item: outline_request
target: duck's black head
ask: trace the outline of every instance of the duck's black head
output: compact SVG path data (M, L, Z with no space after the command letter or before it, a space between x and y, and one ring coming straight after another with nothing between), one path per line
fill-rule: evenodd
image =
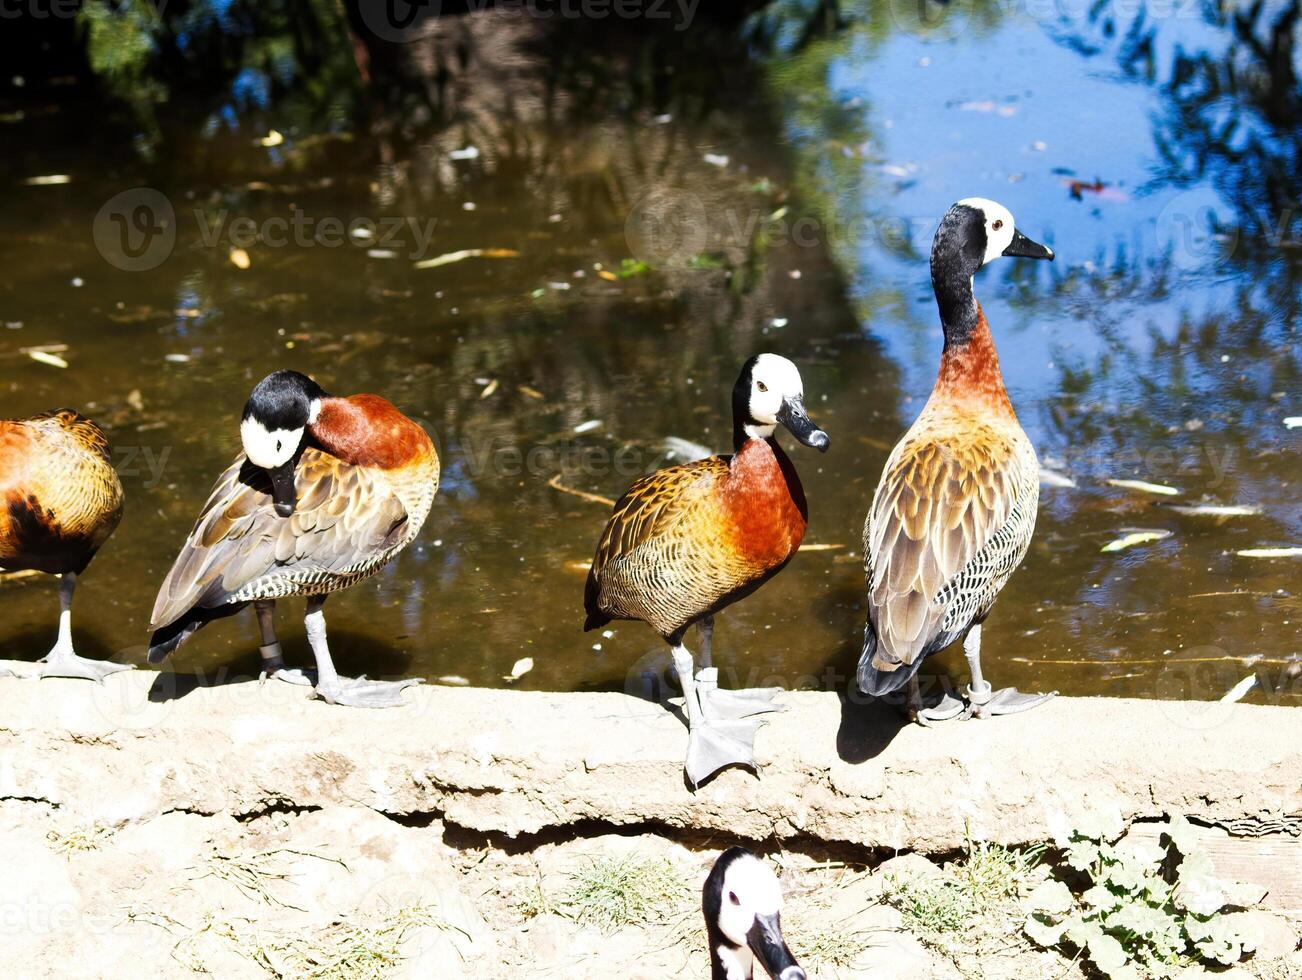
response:
M1053 250L1029 239L1016 229L1012 213L996 202L981 198L968 198L953 205L942 219L934 238L931 256L931 275L948 343L962 339L976 324L976 311L971 281L976 272L986 264L1002 256L1054 260Z
M711 870L703 889L703 909L710 946L709 950L714 977L753 976L753 959L757 959L774 980L806 980L806 974L796 961L782 936L780 918L782 896L779 883L767 864L745 849L734 846L722 853Z
M803 404L803 385L799 372L794 363L779 355L764 353L752 357L744 364L733 390L734 448L739 450L746 440L752 438L770 438L777 424L782 424L802 443L826 452L831 440L810 418Z
M240 429L244 452L253 464L266 470L271 478L277 514L286 517L293 513L296 502L294 486L294 467L307 427L315 421L326 392L310 378L296 371L281 370L267 376L254 388L243 411Z

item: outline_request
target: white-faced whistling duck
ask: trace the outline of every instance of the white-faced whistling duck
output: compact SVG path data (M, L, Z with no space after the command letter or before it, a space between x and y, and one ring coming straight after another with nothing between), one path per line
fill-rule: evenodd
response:
M794 364L782 356L764 353L747 360L732 392L735 455L718 456L663 469L634 483L616 504L596 551L585 590L586 630L599 628L614 619L643 620L673 648L674 667L683 689L690 736L685 769L694 787L725 765L753 765L753 739L759 723L750 716L778 709L771 701L778 690L720 691L710 657L714 613L757 589L787 563L800 547L807 524L806 500L795 469L773 435L780 422L802 443L826 451L830 438L811 421L803 405L803 384ZM699 623L704 669L693 678L693 657L682 643L687 628Z
M805 980L806 974L797 963L783 937L780 920L782 896L778 881L768 865L744 848L732 847L720 855L705 882L702 899L712 969L711 980L750 980L754 975L754 963L756 958L774 980Z
M38 671L39 676L83 678L100 682L109 674L132 666L83 659L75 654L71 637L70 610L77 579L120 522L124 497L122 485L112 465L108 441L99 426L72 410L63 409L24 420L0 420L0 567L9 570L33 569L61 576L60 589L61 610L57 640Z
M988 322L973 293L973 276L985 264L1003 255L1053 260L1054 252L1017 232L1012 215L996 202L975 198L957 202L943 218L932 243L931 274L944 334L944 347L934 388L919 417L891 452L865 524L864 541L868 595L868 617L857 682L863 693L882 696L909 684L909 714L923 724L953 718L1005 714L1029 709L1053 696L1024 695L1011 688L995 692L983 676L980 663L981 626L1004 584L1025 555L1033 532L1038 500L1038 463L1034 449L1019 423L1006 392ZM962 638L972 680L966 690L967 706L946 694L938 705L923 707L917 674L923 659Z
M244 453L223 473L162 586L153 611L149 662L159 663L206 623L254 604L261 632L264 675L300 684L312 683L303 672L285 669L274 627L274 601L286 596L307 595L306 632L316 663L315 694L329 703L368 707L401 705L400 691L418 679L384 682L339 678L330 657L322 608L328 596L375 574L415 538L428 514L438 485L439 463L432 442L422 428L376 394L331 397L309 378L294 371L278 371L257 384L244 410L240 428Z

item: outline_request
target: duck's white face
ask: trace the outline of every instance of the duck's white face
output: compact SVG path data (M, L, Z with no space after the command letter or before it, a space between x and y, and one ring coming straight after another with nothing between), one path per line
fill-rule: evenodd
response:
M244 452L251 462L258 466L269 470L284 465L293 457L303 439L305 428L281 428L267 425L254 414L241 421L240 430ZM309 408L308 424L315 422L320 412L320 400L313 400Z
M725 873L718 925L724 936L737 946L745 948L749 943L748 935L759 916L771 917L781 910L781 891L776 877L766 864L753 856L747 855L734 860Z
M1012 243L1015 231L1015 223L1012 215L1005 207L994 201L982 198L968 198L957 203L975 209L983 213L987 244L983 265L1003 255L1005 251Z
M803 399L803 384L798 370L794 363L782 356L769 353L765 353L758 356L752 370L749 404L750 415L761 431L750 432L751 426L747 426L749 435L762 438L770 436L778 421L778 416L785 401L799 401Z

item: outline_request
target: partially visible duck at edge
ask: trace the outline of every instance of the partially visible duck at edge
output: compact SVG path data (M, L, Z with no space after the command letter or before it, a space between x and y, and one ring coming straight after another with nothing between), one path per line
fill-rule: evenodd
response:
M200 516L161 587L152 616L149 662L160 663L205 624L254 604L259 624L264 676L315 687L315 695L330 703L363 707L402 705L401 691L419 679L386 682L339 677L330 657L322 608L328 596L376 574L418 535L439 485L439 460L426 431L381 397L369 393L335 398L298 371L277 371L254 388L243 413L240 429L244 451L218 480ZM307 596L305 627L316 664L315 676L286 668L274 626L274 605L277 598Z
M803 387L797 367L785 357L765 353L747 360L732 392L735 455L713 457L663 469L634 483L616 504L596 550L585 591L586 630L598 629L616 618L645 621L672 647L674 668L683 690L689 735L685 772L694 787L728 764L754 766L753 740L760 723L751 716L779 709L772 701L778 689L719 690L717 671L710 663L714 613L755 591L786 565L800 547L807 526L807 504L796 470L774 436L781 423L802 443L826 452L830 439L809 417L803 403ZM692 655L682 643L688 627L699 624L703 669L695 674Z
M865 523L864 542L868 596L868 617L857 677L862 692L882 697L909 685L909 714L923 724L955 718L1006 714L1034 708L1054 695L1026 695L1013 688L995 691L981 669L981 628L1002 588L1022 560L1031 540L1037 511L1039 476L1038 460L1008 398L988 322L973 292L973 276L985 265L1002 256L1053 260L1054 251L1023 236L1007 209L992 201L973 197L956 203L943 218L932 243L931 274L944 334L944 347L934 388L922 412L890 454ZM937 703L924 706L917 673L925 658L947 647L961 639L971 677L963 702L947 693Z
M773 980L806 980L806 975L787 946L781 927L782 892L776 877L768 865L745 848L732 847L722 853L715 863L702 889L702 904L709 947L712 980L750 980L755 976L754 965L757 960Z
M112 464L108 440L98 425L71 409L62 409L21 420L0 420L0 570L35 570L60 576L60 616L56 644L41 662L37 676L81 678L100 682L111 673L132 668L128 665L83 659L74 652L71 631L71 605L78 578L118 526L123 513L124 489Z

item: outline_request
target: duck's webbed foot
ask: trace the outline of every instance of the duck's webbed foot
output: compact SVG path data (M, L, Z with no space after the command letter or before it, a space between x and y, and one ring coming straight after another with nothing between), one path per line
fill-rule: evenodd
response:
M318 682L315 688L315 696L332 704L369 708L397 707L407 703L400 693L406 688L421 683L422 678L410 678L392 682L369 680L363 676L356 679L335 677L329 681Z
M970 686L967 692L969 703L964 714L965 718L983 718L1024 712L1045 703L1056 695L1056 691L1045 694L1025 694L1012 687L994 690L986 683L984 690L975 690Z
M924 700L916 673L908 682L908 697L905 711L909 720L929 728L934 724L958 718L964 713L966 706L964 702L952 696L947 689L942 691L939 699Z
M752 716L783 709L772 701L779 688L732 691L718 689L718 670L710 666L693 675L691 653L679 645L674 652L674 665L684 692L683 705L688 720L689 734L685 768L688 779L695 788L719 770L731 765L742 765L755 769L754 748L755 734L764 721Z
M134 665L92 660L78 656L69 648L56 647L38 663L41 663L34 675L42 679L50 677L83 679L102 684L105 677L115 673L134 669Z
M714 667L707 667L697 671L695 684L698 701L706 720L732 720L745 718L764 713L785 710L785 706L774 703L773 698L783 690L777 687L734 690L718 688L718 670Z

